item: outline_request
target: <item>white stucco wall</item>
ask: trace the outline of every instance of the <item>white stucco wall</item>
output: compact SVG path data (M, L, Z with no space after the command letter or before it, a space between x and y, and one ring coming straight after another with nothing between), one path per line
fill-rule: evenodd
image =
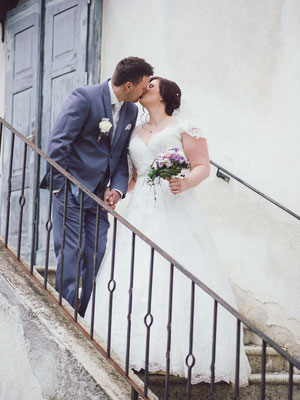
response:
M2 117L3 119L4 113L4 102L5 82L5 44L0 41L0 117ZM1 29L1 25L0 23L0 27Z
M0 39L0 117L4 118L4 105L5 85L5 43L3 43ZM2 163L0 163L0 182L1 184L2 169ZM0 148L0 161L2 156L2 151ZM0 196L1 194L1 185L0 186ZM0 29L2 29L1 23L0 25Z
M182 87L184 108L198 117L199 124L208 139L211 159L300 215L299 187L300 173L300 114L297 109L300 102L300 54L297 50L300 37L300 2L296 0L209 0L190 0L186 2L179 0L113 0L104 0L103 50L102 55L102 79L111 76L114 66L121 58L131 55L143 57L155 67L155 74L175 80ZM213 167L211 177L199 190L202 205L206 212L209 224L224 266L235 287L241 309L249 318L254 318L259 326L291 351L300 355L300 323L299 264L300 256L299 243L300 235L299 222L235 182L231 181L229 185L214 177L215 171Z

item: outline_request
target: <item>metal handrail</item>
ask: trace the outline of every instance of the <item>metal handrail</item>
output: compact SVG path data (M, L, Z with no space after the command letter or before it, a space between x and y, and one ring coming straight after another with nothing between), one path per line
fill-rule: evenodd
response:
M39 148L8 123L0 117L0 150L1 148L1 138L3 124L13 134L12 139L16 136L24 142L24 164L26 164L27 145L40 157L46 160L50 165L51 180L53 178L52 173L53 167L65 176L66 182L69 181L79 187L81 192L81 208L83 203L83 192L91 198L97 203L97 211L101 207L111 214L114 218L114 227L113 240L115 243L116 237L116 224L118 220L131 231L134 239L135 235L140 238L151 247L151 263L153 263L153 253L154 251L160 254L170 263L171 271L170 279L173 279L173 271L174 267L188 278L189 278L192 284L192 291L191 310L193 310L195 284L213 298L215 303L214 318L214 326L216 322L218 303L237 319L237 347L236 364L237 368L235 394L238 399L239 381L239 342L241 322L262 339L263 347L263 361L265 358L265 344L268 344L290 363L290 370L289 374L290 380L289 389L289 393L292 393L293 381L293 366L300 370L300 362L284 350L269 337L254 325L247 319L201 281L161 248L111 208L79 181L49 157ZM143 393L134 385L128 375L128 364L126 371L118 369L133 388L135 393L143 396L147 400L147 384L148 374L145 378L145 388ZM74 320L81 331L86 333L83 327L77 322L77 303L75 306ZM93 339L93 327L91 327L90 339L99 351L99 346ZM34 257L31 258L30 272L33 276L33 263ZM8 230L6 230L5 247L8 247ZM17 260L20 261L20 239L19 241ZM35 179L36 191L38 184L38 177L36 174ZM46 273L44 289L47 289L47 275ZM189 378L188 399L190 391L190 371ZM263 379L265 372L265 362L262 373ZM111 359L109 352L106 352L106 356ZM60 298L59 303L62 307L60 292ZM191 325L193 316L191 311ZM76 286L78 291L79 280ZM166 380L166 388L169 387ZM21 228L22 231L22 222L20 222ZM113 365L117 364L112 360ZM221 169L227 173L228 171Z
M210 163L217 168L217 174L216 172L217 177L218 177L224 180L228 183L230 179L228 176L232 177L234 179L254 192L268 201L272 203L281 209L294 217L299 220L300 220L300 216L296 214L296 213L289 209L270 197L246 182L229 171L218 164L211 160L210 159ZM225 175L220 171L222 171L227 175Z

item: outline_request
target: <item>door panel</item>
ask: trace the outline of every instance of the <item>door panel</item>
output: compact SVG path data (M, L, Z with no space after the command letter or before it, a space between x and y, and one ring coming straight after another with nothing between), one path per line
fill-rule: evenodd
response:
M34 134L36 123L37 91L38 44L39 19L37 5L29 2L27 7L17 8L8 14L6 29L6 85L5 108L5 119L24 135L28 136ZM19 201L21 193L24 147L24 143L19 139L15 138L11 187L9 243L16 248L18 235L20 210ZM23 210L22 241L21 254L28 259L30 252L31 234L32 188L33 154L28 150L25 177L25 205ZM9 172L9 166L11 142L11 133L4 129L3 140L2 175L2 183L0 217L1 234L5 234L5 228L8 187L7 183Z
M56 118L62 107L64 102L73 90L84 85L85 81L86 48L87 32L87 17L88 7L87 0L49 0L46 4L46 15L45 38L44 52L45 56L44 66L43 89L43 100L42 130L41 143L42 148L46 153L48 144L50 133ZM47 204L49 195L48 191L41 191L40 225L39 232L39 248L37 256L37 263L42 264L44 259L46 238L46 232L45 227L48 216ZM50 264L55 265L56 261L52 250L50 258ZM46 164L42 162L41 169L41 177L45 172Z
M53 0L46 3L45 55L44 80L43 128L42 137L42 149L46 151L51 130L55 120L64 102L70 93L76 88L84 85L85 81L85 71L87 28L87 0Z
M58 114L62 107L66 97L74 90L75 86L74 82L76 78L74 71L73 72L64 74L59 76L52 79L51 96L51 117L50 126L53 127L56 118Z

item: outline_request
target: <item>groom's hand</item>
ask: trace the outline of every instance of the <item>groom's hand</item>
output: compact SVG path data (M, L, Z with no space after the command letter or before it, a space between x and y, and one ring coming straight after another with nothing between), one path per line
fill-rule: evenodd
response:
M110 191L110 195L109 199L110 205L114 210L116 206L116 205L119 201L121 199L121 195L119 191L113 189L113 190Z
M108 205L114 210L117 204L121 197L120 193L116 190L110 190L110 188L108 188L105 190L104 197L104 202Z

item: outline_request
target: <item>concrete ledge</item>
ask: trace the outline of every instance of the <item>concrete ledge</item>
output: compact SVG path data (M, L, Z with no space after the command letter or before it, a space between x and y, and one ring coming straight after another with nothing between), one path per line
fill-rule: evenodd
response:
M113 399L120 400L131 399L131 387L112 365L76 327L74 323L69 320L65 314L21 268L5 250L0 247L0 314L7 316L7 326L14 325L17 338L12 336L10 332L4 332L2 328L0 333L1 349L0 372L0 398L30 400L46 399L53 400L70 400L75 398L79 400L96 400ZM5 353L5 340L7 343L19 339L23 362L17 376L8 376L5 372L5 363L12 357L11 352ZM8 398L1 395L2 388L9 390L10 382L16 385L17 379L21 379L19 391L24 391ZM22 367L26 366L30 373L27 382L31 388L34 387L36 394L31 390L26 392L22 378ZM130 377L142 388L142 381L131 372ZM88 330L88 326L82 318L78 317L78 321ZM57 294L49 284L48 292L57 297ZM43 283L42 277L35 271L34 276ZM72 315L73 309L64 301L65 306ZM149 398L154 400L158 398L150 391ZM8 312L14 309L14 313Z
M288 384L289 382L289 375L286 373L269 373L271 374L266 374L266 383L272 384L273 385L277 385ZM250 377L250 383L260 383L261 381L261 374L251 374ZM299 374L295 374L294 373L293 378L294 385L300 386L300 376Z

